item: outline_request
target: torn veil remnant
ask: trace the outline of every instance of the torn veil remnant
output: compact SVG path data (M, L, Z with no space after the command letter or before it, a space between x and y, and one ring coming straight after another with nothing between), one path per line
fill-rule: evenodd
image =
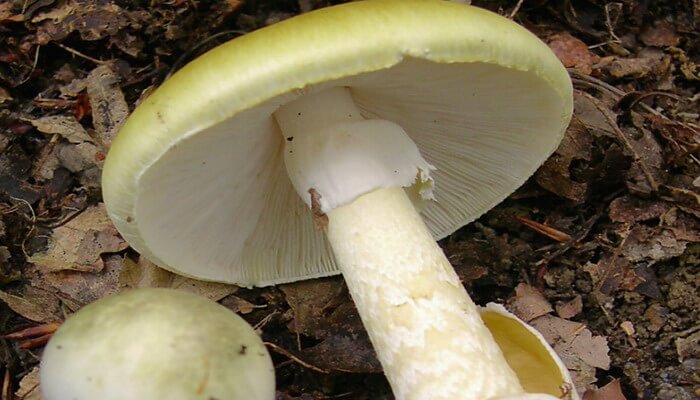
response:
M116 138L106 161L103 180L105 202L116 226L133 247L164 268L201 279L260 286L342 273L397 399L482 399L525 395L527 386L493 337L436 241L483 214L522 184L558 145L572 114L572 87L567 72L546 45L516 23L485 10L440 0L374 0L355 2L303 14L233 40L213 50L184 67L138 107ZM556 384L538 398L553 398L563 394ZM571 382L566 371L557 370L555 378L564 385ZM546 343L534 340L547 358ZM314 229L320 219L326 231Z

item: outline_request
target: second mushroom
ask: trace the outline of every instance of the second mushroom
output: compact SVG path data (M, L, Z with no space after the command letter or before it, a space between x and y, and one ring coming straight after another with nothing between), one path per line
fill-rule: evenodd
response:
M259 286L342 273L390 383L398 399L486 399L526 393L436 241L486 212L523 183L558 145L572 114L572 86L565 69L543 42L514 22L478 8L437 0L375 0L347 4L308 13L238 38L207 53L175 74L134 112L115 141L106 162L103 180L105 200L114 223L133 247L158 264L179 273L209 280Z

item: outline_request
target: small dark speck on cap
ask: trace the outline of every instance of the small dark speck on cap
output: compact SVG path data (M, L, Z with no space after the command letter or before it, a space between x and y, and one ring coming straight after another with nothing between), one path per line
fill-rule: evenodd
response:
M288 137L285 139L290 142L294 140L294 137L292 136Z
M247 348L247 346L243 345L241 345L239 352L239 354L243 355L246 354Z

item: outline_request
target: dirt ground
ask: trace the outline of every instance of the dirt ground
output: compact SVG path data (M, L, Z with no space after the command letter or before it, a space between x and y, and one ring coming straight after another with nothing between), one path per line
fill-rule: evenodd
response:
M472 3L515 19L548 43L569 70L575 87L575 117L560 148L523 187L486 215L440 243L477 303L500 302L544 333L567 364L586 400L653 399L700 399L700 229L700 159L700 0L491 0ZM0 334L37 327L37 332L0 340L1 399L39 399L36 370L42 346L54 326L82 305L126 287L156 286L181 288L205 295L240 313L263 334L277 367L278 399L392 399L390 391L340 277L252 290L193 281L159 270L128 247L106 217L100 194L100 167L115 131L135 105L183 64L216 45L249 31L333 3L321 0L172 0L168 1L72 0L2 0L0 8Z

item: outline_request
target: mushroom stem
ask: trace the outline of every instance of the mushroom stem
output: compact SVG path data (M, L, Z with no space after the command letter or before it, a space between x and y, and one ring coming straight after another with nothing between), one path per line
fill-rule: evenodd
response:
M349 91L344 88L332 88L321 92L308 94L282 107L274 114L285 140L285 164L295 190L312 208L317 218L327 216L327 236L364 324L397 399L420 399L481 400L493 397L525 393L516 375L510 367L456 274L402 187L416 185L423 197L430 197L431 180L428 172L434 168L422 158L415 144L401 127L389 121L363 119Z
M525 393L518 379L507 363L500 349L481 319L477 308L468 295L451 265L401 188L380 189L360 197L350 204L334 209L328 213L329 222L327 235L350 292L397 399L488 399L492 397Z

